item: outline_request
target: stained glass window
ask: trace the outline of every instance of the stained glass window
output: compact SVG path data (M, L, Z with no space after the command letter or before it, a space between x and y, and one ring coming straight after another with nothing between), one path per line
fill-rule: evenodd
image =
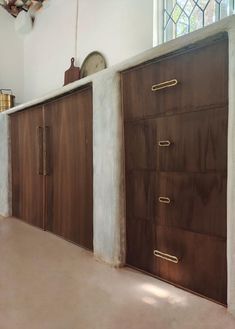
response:
M234 13L235 7L235 0L164 0L164 11L163 9L164 17L163 19L164 23L164 41L168 41L177 37L198 29L202 27L210 24Z

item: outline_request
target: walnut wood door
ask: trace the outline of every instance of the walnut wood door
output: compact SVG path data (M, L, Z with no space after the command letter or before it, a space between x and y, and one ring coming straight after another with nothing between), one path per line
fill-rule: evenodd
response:
M92 145L92 93L90 87L49 103L44 106L45 126L45 145L47 157L46 170L46 199L47 229L54 233L89 249L93 249L93 168Z
M42 108L38 107L15 113L11 117L11 146L12 168L12 215L21 219L28 223L41 228L44 228L43 212L43 197L44 193L43 174L43 123Z

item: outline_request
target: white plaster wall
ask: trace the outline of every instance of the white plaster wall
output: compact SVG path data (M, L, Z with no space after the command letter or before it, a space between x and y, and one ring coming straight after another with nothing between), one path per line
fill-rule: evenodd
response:
M153 33L153 0L80 0L79 9L79 38L78 43L79 59L83 60L86 55L95 49L100 50L106 57L110 66L142 52L152 47Z
M70 58L74 56L74 32L76 0L48 0L49 2L48 7L40 11L37 15L34 27L31 33L25 36L24 43L25 72L24 87L25 96L24 99L29 100L46 93L59 87L63 86L64 71L68 68Z
M88 53L95 50L101 51L107 59L108 65L110 66L152 47L153 27L153 0L79 0L78 52L78 64L80 65ZM25 71L24 96L25 101L38 97L63 85L64 71L70 66L70 58L75 56L75 24L76 0L48 0L48 6L38 13L35 25L33 31L25 37L24 44Z
M0 44L1 42L0 51L0 88L11 88L16 96L16 104L23 103L24 71L23 45L23 40L15 33L14 26L14 18L7 13L1 6L0 9Z

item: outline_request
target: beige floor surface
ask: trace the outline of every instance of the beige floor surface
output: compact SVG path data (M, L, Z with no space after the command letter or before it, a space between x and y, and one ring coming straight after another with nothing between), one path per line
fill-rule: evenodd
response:
M235 329L235 319L227 312L226 308L176 288L151 277L127 268L121 269L115 269L95 260L92 254L49 233L41 231L12 218L0 219L0 329L135 329L203 329Z

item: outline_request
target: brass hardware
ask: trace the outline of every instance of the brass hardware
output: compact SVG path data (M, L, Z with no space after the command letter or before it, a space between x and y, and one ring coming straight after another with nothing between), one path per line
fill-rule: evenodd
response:
M163 141L159 141L158 144L159 147L168 147L172 144L171 143L169 140L165 140Z
M49 140L49 127L47 126L46 125L43 129L44 133L43 134L43 175L45 176L49 175L49 149L48 151L49 145L48 146Z
M157 250L154 250L153 252L154 256L156 256L157 257L168 261L171 262L178 264L179 260L179 258L175 256L165 253L161 252Z
M169 80L158 84L153 85L151 89L152 91L153 92L161 90L167 88L173 87L177 85L178 83L179 82L175 79L171 79L173 80Z
M40 125L38 128L37 126L37 132L38 148L37 154L38 156L38 160L37 171L38 175L43 175L43 143L43 129Z
M13 107L14 105L14 100L15 96L13 95L11 90L9 89L0 89L0 112L2 112Z
M163 203L170 204L171 201L170 198L166 197L159 197L158 199L160 203Z

